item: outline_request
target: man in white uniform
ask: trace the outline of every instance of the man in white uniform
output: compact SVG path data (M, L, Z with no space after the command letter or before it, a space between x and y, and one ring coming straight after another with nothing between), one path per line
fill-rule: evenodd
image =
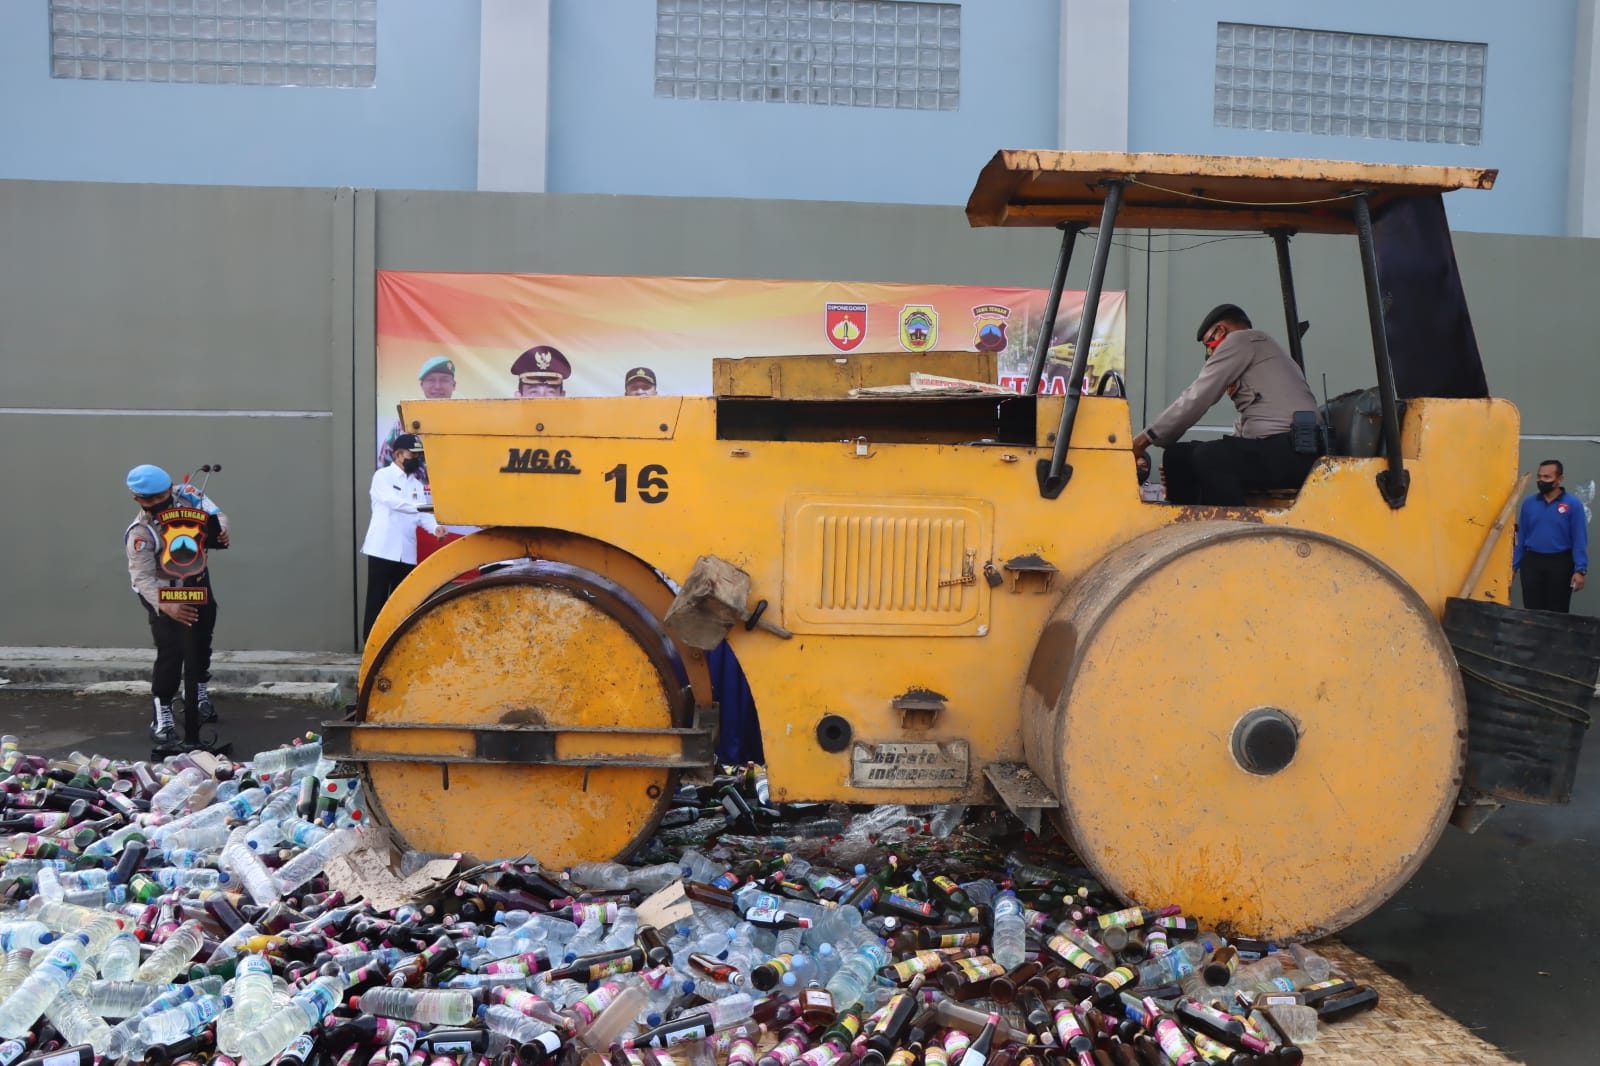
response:
M417 435L406 433L395 439L393 450L394 462L374 473L370 488L372 511L368 530L361 550L368 558L368 583L363 630L364 642L388 598L417 563L417 531L419 527L437 535L439 527L432 514L420 510L427 502L427 490L417 476L423 456L423 443Z

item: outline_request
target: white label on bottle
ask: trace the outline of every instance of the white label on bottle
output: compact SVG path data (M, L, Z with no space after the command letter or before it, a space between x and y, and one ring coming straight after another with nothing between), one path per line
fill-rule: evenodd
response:
M76 1047L51 1054L36 1061L39 1066L77 1066L82 1060L80 1048Z

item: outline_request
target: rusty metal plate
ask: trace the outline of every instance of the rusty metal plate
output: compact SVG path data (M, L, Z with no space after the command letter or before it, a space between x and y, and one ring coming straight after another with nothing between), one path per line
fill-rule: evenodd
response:
M850 784L855 787L874 788L964 788L968 784L970 772L970 750L967 741L959 739L939 742L857 742L852 745Z

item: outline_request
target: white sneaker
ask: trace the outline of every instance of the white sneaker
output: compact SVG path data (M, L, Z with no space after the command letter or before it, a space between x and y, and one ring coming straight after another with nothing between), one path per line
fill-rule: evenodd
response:
M173 711L170 704L164 705L157 699L153 698L154 709L150 730L152 740L161 744L169 744L176 741L177 735Z

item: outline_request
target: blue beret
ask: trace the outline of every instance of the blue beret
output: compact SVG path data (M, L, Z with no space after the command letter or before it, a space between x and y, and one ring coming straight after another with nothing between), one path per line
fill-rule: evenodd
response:
M422 366L418 375L419 380L431 373L442 372L455 376L455 367L453 361L447 356L436 356L426 361Z
M174 484L168 473L159 467L149 464L143 464L133 468L127 475L127 486L131 493L141 496L149 496L166 491Z

